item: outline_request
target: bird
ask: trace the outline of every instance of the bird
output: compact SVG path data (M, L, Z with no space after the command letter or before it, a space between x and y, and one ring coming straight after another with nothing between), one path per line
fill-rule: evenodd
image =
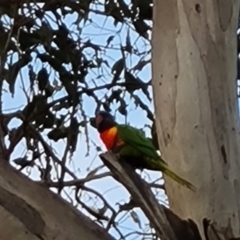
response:
M104 111L100 111L96 113L95 120L96 127L99 134L100 138L104 144L108 151L112 151L116 155L118 159L123 160L133 168L136 169L144 169L156 171L160 171L178 183L194 191L195 191L195 187L188 181L179 176L171 170L168 166L167 162L158 154L156 149L151 140L146 137L142 131L129 125L123 124L118 124L113 116L108 112Z

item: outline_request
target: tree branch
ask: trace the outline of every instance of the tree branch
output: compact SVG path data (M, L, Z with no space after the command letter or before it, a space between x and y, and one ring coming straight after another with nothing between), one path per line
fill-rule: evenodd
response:
M101 154L100 157L107 167L111 170L113 177L123 185L124 185L131 195L131 205L140 207L145 214L149 220L152 226L156 231L159 238L163 240L233 240L240 240L240 238L233 235L232 231L231 226L225 229L218 229L216 223L211 221L207 219L203 219L202 224L204 235L204 239L200 236L199 230L195 222L191 219L185 220L181 219L174 213L163 205L158 202L154 196L148 183L141 179L139 175L134 171L123 161L118 161L114 155L110 152L106 152L108 153Z
M156 231L158 236L163 240L202 240L200 234L196 225L193 221L189 220L182 220L169 209L162 205L158 203L153 194L147 183L140 178L138 174L129 167L125 162L121 162L117 160L115 156L112 153L108 152L100 155L102 160L105 164L111 171L115 179L125 186L131 195L133 200L137 206L141 207L141 208L149 220Z
M0 164L0 239L3 240L15 239L22 240L51 240L49 239L62 240L70 239L72 240L87 239L96 240L100 239L107 240L113 240L115 239L104 230L70 205L70 204L59 197L54 193L45 188L39 184L35 183L16 170L5 161L1 160Z

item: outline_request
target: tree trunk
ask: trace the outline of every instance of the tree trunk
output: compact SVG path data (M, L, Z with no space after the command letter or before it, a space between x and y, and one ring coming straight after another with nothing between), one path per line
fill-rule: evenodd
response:
M154 12L153 43L152 57L153 61L153 85L155 101L156 122L161 152L173 170L194 184L197 189L196 193L191 192L167 178L166 184L167 192L171 209L182 218L191 218L200 226L204 217L216 222L222 231L228 227L227 235L231 236L231 230L235 236L240 236L240 161L239 118L238 105L236 92L237 58L236 36L239 8L239 0L211 0L203 1L181 0L155 0Z
M111 240L115 239L109 235L99 226L75 209L68 203L58 197L58 196L42 186L32 181L14 169L5 161L1 159L0 164L0 239L3 240L71 240L84 240L86 239L97 240L101 239L106 240Z

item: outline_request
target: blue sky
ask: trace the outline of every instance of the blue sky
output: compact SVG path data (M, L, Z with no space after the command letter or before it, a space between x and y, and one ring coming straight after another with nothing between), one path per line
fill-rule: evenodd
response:
M122 57L119 47L120 42L125 42L126 36L130 32L131 43L136 45L140 52L150 50L149 44L132 31L128 26L119 24L116 27L112 18L107 19L99 15L92 14L89 16L93 22L86 22L83 29L83 23L78 24L82 29L81 35L84 41L91 38L90 42L105 46L110 36L115 36L109 47L101 57L111 66ZM102 164L98 157L95 145L101 146L104 151L105 149L99 138L98 134L95 129L89 127L88 132L90 139L94 143L90 143L90 150L88 153L85 131L81 129L82 133L79 134L79 139L77 149L71 160L68 161L69 168L73 169L76 175L80 178L84 177L93 169ZM120 185L115 181L109 178L89 182L86 186L91 187L101 193L112 206L116 209L116 203L121 203L128 202L129 198L128 192ZM16 89L14 97L8 92L8 84L4 84L5 91L3 97L3 108L5 112L11 112L23 107L26 103L26 99L22 90L24 82L25 89L29 89L28 74L28 68L25 67L18 78L15 89ZM148 135L150 130L144 126L152 123L147 118L145 112L135 106L129 95L127 93L124 97L129 102L127 118L118 113L116 116L117 120L122 123L131 123L131 125L142 129L143 127ZM94 87L95 84L100 85L111 81L112 76L109 68L105 67L101 78L96 79L99 73L96 69L88 75L87 80L89 87ZM138 226L130 217L124 217L119 227L125 234L135 230L141 231ZM84 95L82 101L84 110L88 116L93 116L96 106L95 100ZM75 34L79 34L79 31L74 23L77 19L77 15L74 14L65 16L64 22ZM86 204L94 208L102 207L101 203L96 198L89 194L85 194L83 199ZM149 81L151 78L151 67L149 63L144 69L136 74L144 81ZM65 142L60 141L57 143L51 143L60 160L64 152ZM13 154L12 159L24 156L26 152L24 143L23 142L18 145ZM136 65L139 57L130 54L127 58L127 66L131 68ZM25 173L35 180L39 180L39 173L37 168L33 168L29 174L27 170ZM153 180L160 177L160 173L148 173L141 174L144 178ZM136 210L142 222L142 229L148 229L145 225L147 221L143 214L140 210ZM145 95L140 91L136 92L149 106L153 111L152 103L148 101ZM33 67L36 72L41 69L42 65L40 61L33 60ZM102 90L97 92L100 99L107 95L107 90ZM61 97L66 93L62 90L54 94L54 99ZM156 196L163 201L167 200L161 191ZM87 48L86 52L90 59L93 57L93 52ZM51 81L58 81L56 76L51 71ZM18 121L15 120L11 122L10 127L14 127L18 125ZM114 103L112 112L114 115L118 105ZM135 235L127 239L143 239ZM56 28L55 24L48 18L53 28ZM111 229L111 233L118 238L115 231ZM150 59L150 54L144 60ZM17 59L16 53L13 60ZM98 172L107 171L105 169ZM116 34L119 30L120 34ZM43 51L40 47L39 51ZM71 195L71 191L67 192Z

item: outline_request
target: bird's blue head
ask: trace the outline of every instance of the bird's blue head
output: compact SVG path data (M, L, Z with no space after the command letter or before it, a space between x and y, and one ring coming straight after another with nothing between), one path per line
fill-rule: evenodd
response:
M104 132L104 131L113 127L116 125L115 118L108 112L104 111L100 111L96 113L95 122L96 120L96 126L99 132Z

